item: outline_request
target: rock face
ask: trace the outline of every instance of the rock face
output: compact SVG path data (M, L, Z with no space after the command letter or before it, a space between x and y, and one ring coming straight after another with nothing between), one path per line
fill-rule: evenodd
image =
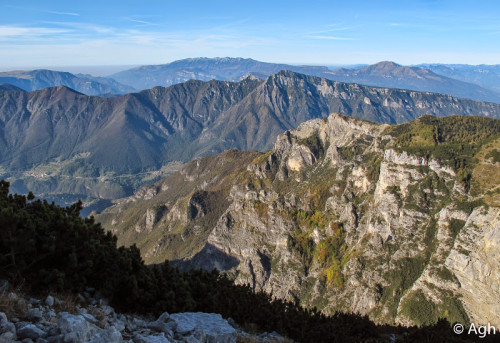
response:
M57 326L59 331L61 332L60 335L64 337L64 341L71 342L90 342L94 343L101 342L111 342L115 343L122 342L122 337L119 331L113 326L106 329L102 329L97 326L98 320L92 316L88 314L73 315L68 313L63 312L59 313Z
M496 318L494 322L498 324L498 313L500 313L500 302L488 300L500 296L500 292L498 288L500 277L500 266L499 261L500 255L500 208L493 208L488 210L482 208L474 210L467 219L463 228L457 237L457 241L444 263L457 278L460 285L460 290L465 308L474 310L471 316L471 321L487 323L491 318Z
M29 309L41 313L41 317L35 320L27 313L19 313L9 321L5 313L0 312L0 342L5 343L25 342L90 343L172 343L176 342L205 343L236 343L238 338L246 338L254 342L286 342L284 338L275 333L264 333L258 336L251 335L238 328L236 324L231 325L218 314L208 313L178 313L170 315L165 312L156 321L150 321L141 317L131 315L117 314L111 307L98 303L84 307L78 306L74 309L76 313L60 312L48 305L38 305ZM18 297L19 302L27 302L22 298Z
M219 268L234 276L235 281L289 300L296 300L329 313L339 310L365 313L377 322L427 325L442 317L455 321L500 324L499 293L500 216L498 186L500 163L489 156L500 147L500 124L493 120L451 118L444 120L428 117L400 126L379 125L332 113L328 118L309 121L279 136L273 149L265 154L228 152L213 158L206 158L189 163L177 174L143 190L158 189L158 193L147 201L123 200L96 218L118 235L120 244L137 243L147 262L160 262L168 257L181 268ZM476 132L490 132L487 143L470 142L473 153L459 155L466 165L454 164L461 144L470 144L457 132L466 125ZM147 223L148 209L156 208L160 203L168 208L150 229ZM426 139L434 139L433 132L444 135L434 144L426 145Z

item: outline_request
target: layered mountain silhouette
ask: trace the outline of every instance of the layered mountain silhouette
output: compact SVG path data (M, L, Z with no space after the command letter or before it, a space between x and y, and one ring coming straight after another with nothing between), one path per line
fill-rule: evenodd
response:
M197 156L217 153L229 148L265 150L270 148L278 134L309 119L325 117L332 112L338 112L381 123L400 123L409 121L425 114L444 116L454 114L499 117L500 105L455 98L445 95L365 86L336 82L283 70L263 81L248 79L237 82L211 81L190 81L167 88L159 87L137 93L111 98L90 97L63 86L31 92L2 91L0 118L2 122L1 153L2 165L18 169L54 159L67 159L76 154L90 152L88 163L103 171L133 172L160 167L165 161L174 160L187 161Z
M484 88L491 90L499 94L500 92L500 64L492 65L478 65L456 64L423 64L418 66L432 71L437 74L446 76L458 80L479 85Z
M367 85L388 87L393 88L399 88L450 94L458 97L489 101L500 103L500 94L472 83L458 80L454 78L439 75L428 69L417 67L402 66L392 62L386 61L358 69L345 69L343 68L329 72L330 76L324 76L339 81L359 83Z
M7 83L3 83L1 84L0 85L0 90L20 91L24 91L24 90L11 84Z
M264 151L271 148L277 136L285 130L297 127L300 123L313 118L324 118L334 111L381 123L403 123L427 114L442 116L454 114L500 117L500 105L457 98L440 94L373 87L337 82L287 71L282 71L263 80L248 78L238 82L216 81L190 81L165 88L161 87L111 98L87 96L63 86L30 92L15 90L0 90L0 164L2 175L21 180L30 180L29 188L39 193L60 192L110 198L129 194L144 181L132 183L124 177L135 178L141 173L157 171L171 161L188 161L196 157L215 154L230 148ZM106 183L106 192L101 187L102 183ZM60 186L63 175L65 187Z
M175 61L164 65L147 65L119 72L107 77L96 77L86 74L77 74L48 70L16 71L0 73L0 84L10 84L27 91L37 90L57 86L66 86L88 95L111 96L129 93L139 89L149 89L158 86L166 87L194 79L204 81L216 80L229 81L239 81L249 76L264 80L269 76L283 70L287 70L337 81L383 87L435 92L476 100L500 103L500 77L498 66L481 66L426 64L410 67L386 61L363 67L341 68L332 70L324 66L298 66L294 65L262 62L247 58L193 58Z
M192 58L175 61L167 64L159 65L149 65L138 67L123 71L110 75L110 77L122 83L130 85L137 89L146 89L158 86L168 86L194 79L204 81L217 80L238 81L250 74L263 79L282 70L289 70L310 75L320 76L329 69L323 66L299 66L262 62L248 58L227 58Z
M349 69L342 68L333 70L323 66L297 66L284 64L266 63L251 59L237 58L192 58L172 62L168 64L143 66L120 72L109 76L122 83L130 85L137 89L145 89L157 86L168 86L194 79L205 81L215 79L220 80L237 81L250 74L263 79L282 70L288 70L338 81L383 87L435 92L453 95L453 96L500 103L500 95L498 91L484 88L477 84L457 80L450 77L440 75L424 68L402 66L392 62L382 62L361 68Z
M0 72L0 84L6 83L20 88L26 91L32 91L50 87L61 86L65 86L73 89L79 92L89 95L112 95L123 94L135 91L135 88L121 84L113 79L81 74L75 75L71 73L48 70L42 70L22 71Z

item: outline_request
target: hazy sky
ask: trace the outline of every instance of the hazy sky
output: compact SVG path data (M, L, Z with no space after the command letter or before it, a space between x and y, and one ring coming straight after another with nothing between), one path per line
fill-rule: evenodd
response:
M500 0L452 1L439 0L391 1L271 1L156 0L112 1L105 0L67 1L1 0L0 5L0 68L82 65L121 65L160 64L187 57L247 57L269 62L322 64L326 65L368 63L391 60L401 64L414 64L426 62L479 64L500 64Z

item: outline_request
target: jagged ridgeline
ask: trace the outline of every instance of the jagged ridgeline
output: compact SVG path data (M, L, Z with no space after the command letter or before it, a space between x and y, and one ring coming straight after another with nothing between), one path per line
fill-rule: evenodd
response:
M496 117L500 115L500 104L462 99L442 94L365 86L334 81L287 71L281 71L262 80L247 78L238 82L216 81L189 81L166 88L160 87L110 98L88 96L64 87L58 87L29 92L24 92L11 87L0 89L0 177L11 179L13 192L26 193L29 189L42 197L73 202L80 198L88 203L92 200L110 200L129 196L141 186L158 180L180 167L171 165L172 161L187 162L198 157L217 154L231 148L264 151L271 149L279 134L307 120L326 117L333 111L380 123L404 123L426 114L445 116L454 114Z
M454 116L443 118L426 116L402 125L376 124L333 113L328 118L309 121L279 136L272 150L266 153L230 151L189 163L177 173L126 198L96 217L107 229L116 234L120 245L138 244L146 263L154 263L169 259L181 268L217 268L226 272L239 284L250 284L254 290L262 290L282 299L293 300L331 314L337 310L367 314L376 322L424 325L434 323L441 317L451 321L500 324L499 305L498 257L500 253L500 119Z

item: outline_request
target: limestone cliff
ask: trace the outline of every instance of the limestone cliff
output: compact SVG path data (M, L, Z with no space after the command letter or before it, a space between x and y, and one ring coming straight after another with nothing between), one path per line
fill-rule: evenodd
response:
M279 136L273 149L265 154L228 151L220 155L191 162L176 174L142 190L134 196L121 201L97 217L109 229L118 235L120 244L137 244L148 262L160 262L167 258L173 260L182 268L202 267L226 270L239 283L247 283L281 298L294 299L329 313L337 310L359 312L379 322L423 325L434 322L441 316L453 321L484 323L500 326L500 301L499 259L500 251L500 124L498 120L474 117L422 118L410 123L395 126L375 124L333 113L328 118L309 121Z

